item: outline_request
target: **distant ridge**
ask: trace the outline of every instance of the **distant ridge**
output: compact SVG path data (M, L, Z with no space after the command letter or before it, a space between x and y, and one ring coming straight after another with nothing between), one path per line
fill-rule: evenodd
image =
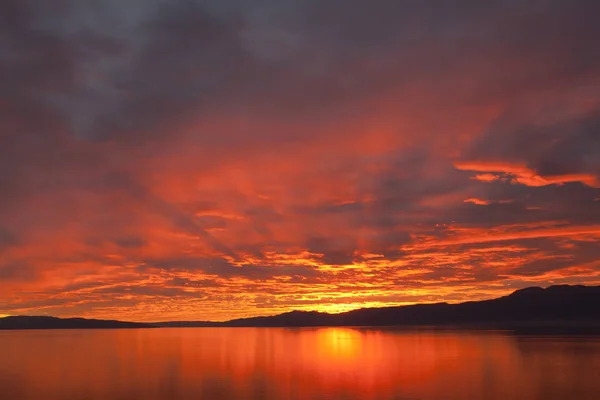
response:
M441 303L377 308L365 308L338 314L331 314L315 312L291 312L269 317L246 318L225 322L222 326L271 326L275 327L308 326L456 326L512 328L562 326L600 326L600 286L579 286L560 285L547 288L534 287L518 290L507 296L489 300L456 304Z
M111 320L102 320L78 318L68 318L64 319L47 316L9 316L0 319L0 330L40 329L111 329L134 328L147 328L152 326L142 323L126 322Z
M87 329L120 328L183 327L307 327L330 326L416 326L490 328L507 329L529 333L552 331L553 332L567 332L576 331L600 333L600 286L578 286L560 285L546 288L532 287L518 290L507 296L489 300L456 304L441 303L377 308L365 308L338 314L315 312L294 311L272 316L237 319L224 322L192 321L177 321L153 323L136 323L116 321L91 320L79 318L62 319L50 317L33 317L21 316L0 318L0 329Z

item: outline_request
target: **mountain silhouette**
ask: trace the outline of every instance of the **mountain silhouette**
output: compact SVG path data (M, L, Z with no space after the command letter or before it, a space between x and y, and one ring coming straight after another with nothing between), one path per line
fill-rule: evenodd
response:
M68 318L64 319L47 316L10 316L8 317L0 318L0 330L41 329L107 329L130 328L143 328L150 327L148 324L110 320L102 320L78 318Z
M331 314L315 312L292 312L274 316L241 319L224 322L225 326L370 326L413 326L468 325L472 326L500 324L504 326L510 324L521 326L537 323L569 325L588 325L600 322L600 286L574 286L562 285L546 288L534 287L518 290L510 295L496 299L456 304L443 303L377 308L365 308L338 314Z
M600 332L600 286L577 286L561 285L546 288L534 287L518 290L509 295L495 299L454 304L442 303L360 309L338 314L333 314L311 311L294 311L272 316L237 319L224 322L194 321L177 321L153 323L137 323L114 321L93 320L78 318L62 319L50 317L32 317L26 316L6 317L0 319L0 329L78 329L164 327L307 327L330 326L418 326L492 328L509 329L525 333L546 332Z

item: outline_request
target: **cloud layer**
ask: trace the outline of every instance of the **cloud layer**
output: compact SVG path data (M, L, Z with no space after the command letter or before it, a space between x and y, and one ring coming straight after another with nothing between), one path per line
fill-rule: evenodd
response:
M189 0L74 1L6 0L0 3L0 313L106 317L134 320L223 319L301 309L339 311L363 306L477 299L503 294L520 287L556 283L600 283L600 27L596 21L600 6L597 1L397 1Z

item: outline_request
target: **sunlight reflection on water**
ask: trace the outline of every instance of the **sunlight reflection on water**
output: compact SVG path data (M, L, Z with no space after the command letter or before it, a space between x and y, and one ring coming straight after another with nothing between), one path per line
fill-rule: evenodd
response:
M413 331L342 328L306 329L239 328L96 330L0 332L0 399L103 399L232 399L300 400L323 399L587 399L600 399L600 341L596 338L540 337L519 337L499 332Z

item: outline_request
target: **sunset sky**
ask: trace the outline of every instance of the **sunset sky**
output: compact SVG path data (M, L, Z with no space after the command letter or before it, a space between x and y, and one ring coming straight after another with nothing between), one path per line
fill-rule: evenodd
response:
M356 308L424 302L454 302L502 296L522 287L568 283L600 284L600 1L594 0L103 0L1 0L0 5L0 314L75 316L142 321L181 320L221 320L296 310L342 311Z

